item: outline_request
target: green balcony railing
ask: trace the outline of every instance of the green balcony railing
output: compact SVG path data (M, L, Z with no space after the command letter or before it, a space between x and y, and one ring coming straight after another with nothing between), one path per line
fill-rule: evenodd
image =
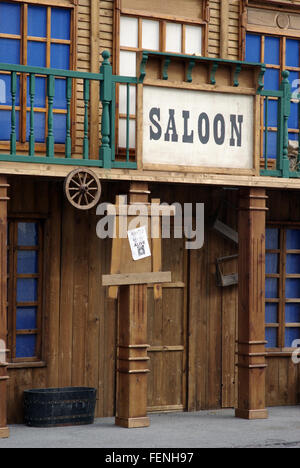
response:
M296 133L298 144L291 155L289 151L289 119L291 111L291 102L295 102L291 92L291 86L289 80L289 71L282 71L282 81L278 91L268 90L262 90L258 93L264 98L264 116L263 139L263 157L264 167L261 171L261 175L268 176L288 178L300 178L300 134L299 130L300 126L300 105L298 105L298 134ZM274 126L274 114L276 119L277 113L277 121ZM277 140L271 142L275 138Z
M7 135L9 152L1 151L0 160L4 161L89 166L108 168L129 168L134 169L138 166L130 155L129 141L130 107L127 108L126 131L126 141L125 156L120 160L116 159L115 128L116 102L116 87L119 83L127 85L128 97L130 90L130 85L138 83L136 78L117 76L113 76L109 52L103 51L103 61L99 74L46 68L7 64L0 63L0 75L6 78L5 85L10 81L10 93L9 105L1 99L0 106L0 111L4 109L10 122L10 135ZM89 131L91 123L89 118L90 98L90 88L93 81L99 83L102 108L101 130L99 136L99 151L97 155L89 155ZM75 87L75 83L82 85L83 117L83 135L81 143L82 147L80 151L76 147L76 152L72 154L73 143L72 138L72 100ZM16 106L21 74L27 77L27 99L25 112L27 116L26 129L26 143L20 144L19 136L17 130L17 113L20 113L21 105ZM38 120L38 110L35 105L37 84L37 79L46 81L46 94L44 114L47 118L44 141L37 141L36 132L36 126L40 124ZM64 141L60 141L64 146L64 153L57 151L57 144L54 126L55 111L65 115L65 134ZM65 81L65 89L63 110L58 111L55 107L56 80ZM2 85L2 95L7 101L7 94ZM44 151L39 148L44 145ZM38 144L39 150L35 151Z

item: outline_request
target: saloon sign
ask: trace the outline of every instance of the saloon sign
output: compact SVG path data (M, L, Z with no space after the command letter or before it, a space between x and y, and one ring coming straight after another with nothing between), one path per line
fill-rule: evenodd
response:
M143 162L147 164L181 166L248 169L253 169L253 96L200 91L152 87L145 86L143 100Z

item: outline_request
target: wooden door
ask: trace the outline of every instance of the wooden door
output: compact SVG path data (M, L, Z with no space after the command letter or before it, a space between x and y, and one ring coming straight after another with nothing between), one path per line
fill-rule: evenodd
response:
M148 337L150 364L149 363L150 373L148 379L148 411L183 411L186 407L186 399L187 385L186 372L187 350L187 303L186 296L187 252L185 248L184 239L164 239L162 247L163 271L172 271L172 284L163 285L163 294L160 300L154 300L153 287L148 287Z

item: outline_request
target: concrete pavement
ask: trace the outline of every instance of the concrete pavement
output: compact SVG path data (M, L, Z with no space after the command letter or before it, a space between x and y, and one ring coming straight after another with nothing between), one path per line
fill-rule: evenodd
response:
M165 448L244 448L248 447L285 448L300 448L300 406L294 407L278 407L269 409L269 420L248 421L234 418L234 410L204 411L193 413L150 414L151 425L149 428L135 429L125 429L114 426L114 418L108 418L96 419L94 424L89 426L79 426L39 429L41 428L30 428L23 425L10 425L11 438L0 440L0 448L142 448L150 448L154 449Z

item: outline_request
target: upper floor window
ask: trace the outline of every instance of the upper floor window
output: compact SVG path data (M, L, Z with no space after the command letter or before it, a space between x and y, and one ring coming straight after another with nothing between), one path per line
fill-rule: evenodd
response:
M159 18L155 19L141 16L137 17L133 16L120 15L120 24L119 55L117 74L124 76L129 76L133 77L137 76L137 51L146 50L158 52L166 52L191 55L204 55L203 25L179 21L173 21ZM118 148L126 148L126 126L127 94L126 85L119 85L119 109L118 132ZM136 90L135 86L130 86L130 111L129 144L131 150L135 150L136 120Z
M46 68L67 69L72 68L71 59L72 33L71 35L72 9L38 5L37 4L0 1L0 63L18 64ZM18 142L25 144L29 140L30 120L29 78L24 74L17 74L16 112L16 130ZM47 85L45 77L37 75L35 85L34 109L35 119L35 137L37 143L44 143L47 124ZM56 143L64 143L66 130L66 86L65 79L55 78L54 114L53 118L54 132ZM0 72L1 91L0 100L0 141L9 141L11 128L10 117L12 102L10 73Z
M300 68L300 40L284 36L265 35L261 34L246 33L246 43L245 60L252 62L261 62L265 63L267 68L264 79L264 86L265 90L278 90L281 82L281 74L283 70L289 70L289 79L293 92L299 88ZM262 144L261 153L263 155L267 146L267 157L275 159L277 154L278 106L278 101L276 98L268 97L268 119L267 124L268 130L267 135L267 142L264 141L266 124L266 115L265 100L262 100L261 119L262 117L261 128L262 136L261 140ZM289 136L289 140L299 140L299 105L297 101L291 102L291 112L288 122Z

